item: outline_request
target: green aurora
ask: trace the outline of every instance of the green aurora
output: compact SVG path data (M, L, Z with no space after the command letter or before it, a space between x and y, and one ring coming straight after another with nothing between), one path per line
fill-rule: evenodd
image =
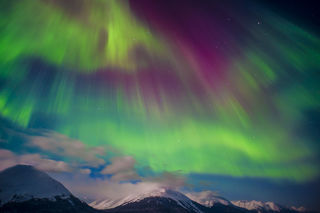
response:
M134 13L126 1L83 0L76 11L72 11L60 1L23 0L13 3L2 1L0 19L0 116L23 128L46 128L79 140L90 146L110 146L120 150L125 155L133 155L137 160L139 168L150 167L154 172L179 171L186 174L191 173L227 175L239 177L258 177L276 180L308 181L319 177L319 147L313 138L296 132L305 120L306 112L319 112L320 102L319 70L320 66L320 40L316 34L270 12L261 10L262 17L258 23L244 18L237 23L237 35L227 27L223 30L223 24L215 23L219 28L205 32L200 26L197 32L206 35L199 36L207 46L202 46L193 40L183 37L178 28L176 33L172 33L161 24L153 26L153 20L145 21ZM217 40L221 43L228 41L222 48L215 48Z

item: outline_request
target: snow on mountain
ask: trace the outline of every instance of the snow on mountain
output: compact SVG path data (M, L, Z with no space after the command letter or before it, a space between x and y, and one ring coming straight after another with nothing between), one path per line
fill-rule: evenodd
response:
M256 200L250 201L241 200L239 201L231 201L232 204L236 206L250 210L257 210L258 212L265 211L269 211L280 212L282 208L282 207L278 205L273 202L269 202L255 201Z
M299 212L304 212L308 211L305 207L301 206L299 207L291 206L293 207L289 207L293 210Z
M115 200L108 199L99 201L95 201L89 204L91 206L97 209L109 209L114 208L118 206L121 206L126 205L130 203L135 203L141 201L146 198L167 198L175 201L177 204L185 209L193 209L195 213L196 212L201 212L195 205L193 201L188 198L188 197L181 193L170 189L164 188L158 188L160 189L153 190L136 195L131 195L124 198L123 199Z
M201 191L203 192L198 192L186 193L186 196L190 198L190 199L203 205L207 207L211 207L216 204L221 204L226 206L228 205L232 205L232 203L228 200L220 196L216 195L217 194L211 191Z
M0 172L0 206L10 201L15 202L21 202L35 198L47 198L54 201L56 196L63 199L71 197L71 193L60 183L53 179L45 173L38 170L31 166L25 165L17 165Z

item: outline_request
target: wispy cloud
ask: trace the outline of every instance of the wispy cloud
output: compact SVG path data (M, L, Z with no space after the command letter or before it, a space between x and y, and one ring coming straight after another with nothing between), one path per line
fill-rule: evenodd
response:
M111 160L111 164L105 167L101 172L103 174L110 174L122 172L125 172L133 169L135 162L136 162L134 158L130 156L126 156L122 157L116 157L112 159Z
M105 160L101 157L106 155L104 147L89 147L80 141L73 139L61 134L55 132L49 131L44 131L41 135L35 136L28 136L27 146L39 148L41 150L58 156L65 157L69 159L74 160L78 162L82 162L84 166L85 165L95 167L105 164Z
M18 155L8 150L4 149L0 149L0 170L2 170L15 165L18 164L24 164L31 165L41 170L51 172L70 172L73 168L66 163L62 161L58 161L50 159L44 157L39 154L28 154Z
M121 157L115 157L111 159L111 164L107 165L101 172L101 174L108 174L112 175L111 180L116 181L136 180L140 179L139 175L137 174L134 168L136 162L134 158L131 156L123 156Z
M93 179L86 175L81 174L75 175L70 179L70 177L65 177L61 176L57 177L60 181L64 183L74 194L88 201L99 200L116 200L126 198L124 197L134 196L156 190L160 188L168 188L178 190L182 187L186 185L186 177L178 173L171 173L167 172L151 177L144 177L140 176L133 170L111 170L117 173L112 173L112 178L108 179L103 179L97 178ZM129 181L123 182L123 180L135 180L138 179L138 182L131 182ZM111 166L106 168L112 168Z
M160 186L173 189L177 189L176 190L184 186L186 186L187 183L186 176L178 172L165 172L153 177L146 177L142 179L145 181L149 181L158 183Z
M57 177L60 181L64 183L74 194L88 201L101 200L116 200L149 192L164 187L168 188L167 180L162 180L158 179L158 181L154 180L142 180L136 183L126 182L121 182L113 180L92 179L87 176L83 175L78 175L73 177L73 179L61 177Z

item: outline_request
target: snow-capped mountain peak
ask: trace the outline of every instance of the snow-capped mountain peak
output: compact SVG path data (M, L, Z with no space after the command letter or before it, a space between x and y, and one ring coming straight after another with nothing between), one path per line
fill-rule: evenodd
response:
M183 194L181 193L180 192L165 188L161 188L148 192L139 195L134 199L137 199L133 202L140 200L141 200L147 197L161 197L170 198L177 201L189 200L190 199Z
M70 197L71 193L60 183L50 177L50 176L43 172L38 170L31 166L25 165L17 165L0 172L0 206L10 201L15 202L21 202L35 198L46 198L51 200L55 200L55 197L66 198Z
M299 212L305 212L308 210L306 208L302 206L298 207L292 206L293 207L289 207L293 210Z
M273 202L265 202L252 200L252 201L241 200L239 201L231 201L233 205L250 210L256 210L259 212L261 212L262 210L266 211L269 211L280 212L282 208L280 205L276 204Z
M108 199L100 201L95 201L89 204L91 206L98 209L109 209L114 208L118 206L122 206L131 203L135 203L143 200L147 198L165 198L170 199L174 201L180 206L186 209L192 209L196 212L201 212L189 198L183 194L177 191L162 187L154 190L149 191L136 195L131 195L126 197L122 199L114 200Z
M216 204L221 204L227 206L232 204L230 201L222 197L211 191L204 191L200 192L186 193L186 196L190 198L190 199L203 205L207 207L211 207L215 205Z

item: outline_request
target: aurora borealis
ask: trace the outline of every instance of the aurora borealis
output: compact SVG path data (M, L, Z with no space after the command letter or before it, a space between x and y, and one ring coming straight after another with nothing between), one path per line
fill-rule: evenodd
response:
M142 176L146 176L145 168L154 175L166 172L178 172L185 176L192 174L217 175L239 178L261 178L277 182L286 181L301 184L320 179L319 161L320 149L319 143L320 101L320 40L318 32L311 27L273 10L260 2L255 3L248 1L239 2L227 1L223 3L204 1L181 1L115 0L21 0L17 1L3 0L0 4L0 114L2 120L23 131L55 132L82 143L89 148L105 147L109 154L98 153L108 163L113 156L131 156L136 160L135 171ZM71 156L51 154L44 148L33 150L22 145L3 126L0 136L7 142L0 143L1 148L13 151L17 154L41 153L50 158L68 163Z

